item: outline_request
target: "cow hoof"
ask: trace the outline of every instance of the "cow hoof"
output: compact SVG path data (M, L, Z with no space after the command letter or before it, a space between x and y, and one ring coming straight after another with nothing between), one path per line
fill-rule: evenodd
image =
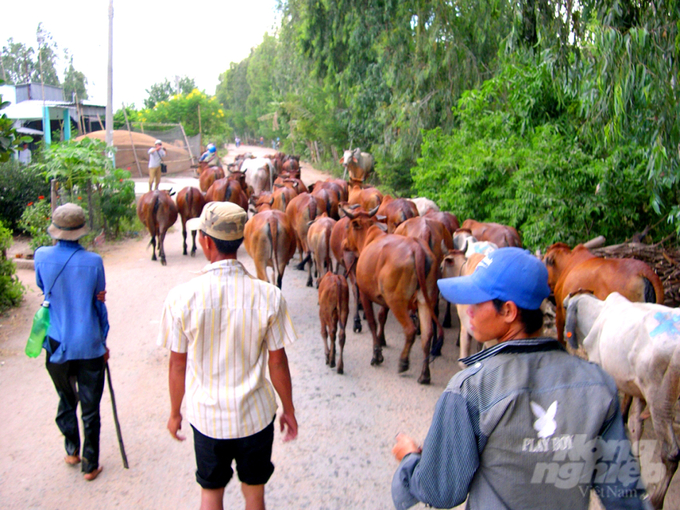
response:
M341 375L344 374L344 370L343 368L339 366L337 370L337 373Z
M409 368L409 359L403 360L400 359L399 364L398 373L402 373L407 371Z
M308 280L306 284L307 287L313 287L313 283L311 278L309 279Z
M302 263L295 265L295 267L298 270L303 271L305 268L305 263Z
M447 320L446 318L442 324L442 327L447 328L451 328L451 320L449 317Z
M160 261L162 266L166 266L167 265L166 260L165 258L161 258L161 260Z
M353 331L355 333L361 333L362 331L362 326L361 321L359 318L355 318L354 322Z
M330 364L330 368L335 368L336 365L335 360L331 360Z
M195 257L196 253L196 250L192 250L191 253L191 257Z
M418 380L418 383L421 384L425 385L429 385L431 381L430 377L428 374L427 376L421 375Z
M184 249L183 254L184 256L188 255L187 251L185 250Z
M376 350L371 361L371 365L373 366L380 365L384 360L384 358L381 352L382 351Z

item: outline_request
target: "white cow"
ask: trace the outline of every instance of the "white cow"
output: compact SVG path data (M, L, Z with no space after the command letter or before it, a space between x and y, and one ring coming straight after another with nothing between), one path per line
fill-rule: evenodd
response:
M349 172L351 178L358 181L365 181L370 175L374 168L374 159L372 155L363 151L359 148L352 150L345 150L342 157L338 162L345 167L345 172ZM343 174L343 180L345 177Z
M430 211L439 212L440 210L436 203L428 198L422 197L417 197L408 199L414 203L418 211L419 216L423 216Z
M273 181L276 177L274 164L269 158L254 158L252 159L245 159L241 165L240 171L245 173L246 184L253 188L253 194L258 194L264 191L269 191L273 190Z
M654 508L661 508L667 490L680 459L680 449L673 428L673 419L677 402L680 395L680 310L656 304L631 302L615 291L602 301L589 294L578 294L564 299L564 307L566 311L565 334L571 346L577 349L579 344L583 346L590 360L598 364L613 377L619 390L633 400L633 412L628 421L633 443L639 442L642 432L642 409L648 404L655 433L661 444L661 457L667 471L651 496L651 502Z

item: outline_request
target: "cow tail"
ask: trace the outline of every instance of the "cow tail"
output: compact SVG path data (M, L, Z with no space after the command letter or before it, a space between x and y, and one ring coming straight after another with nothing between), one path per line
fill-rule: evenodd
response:
M641 273L639 276L643 279L644 285L644 298L645 302L651 303L664 304L664 289L663 284L657 274L648 265Z
M332 217L331 213L332 207L330 193L327 192L325 195L326 195L326 212L328 217Z
M316 199L317 198L312 195L312 199L309 208L309 220L312 221L316 219L317 211L317 203Z
M430 310L432 318L435 322L437 329L437 338L433 340L430 351L432 356L437 356L441 354L441 349L443 342L443 329L434 311L435 307L431 296L428 291L426 278L434 263L424 251L420 245L417 245L415 252L415 261L418 284L425 299L426 303Z
M273 266L275 270L275 278L277 278L281 273L278 260L278 254L277 250L278 242L278 222L275 216L271 215L268 219L269 231L269 235L272 248Z
M188 219L193 213L193 208L194 190L190 188L186 194L185 195L185 205L186 215ZM183 221L186 223L186 220Z
M153 206L148 210L147 219L147 225L151 233L152 237L158 235L159 228L157 217L158 219L158 211L160 207L160 193L154 193L154 199Z

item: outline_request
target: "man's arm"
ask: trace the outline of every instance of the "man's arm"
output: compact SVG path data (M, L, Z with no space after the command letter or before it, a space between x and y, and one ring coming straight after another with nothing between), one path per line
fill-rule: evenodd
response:
M283 433L285 425L287 428L283 440L288 441L296 438L298 429L292 398L292 385L287 356L284 348L272 351L269 351L269 356L268 363L271 380L274 387L282 402L283 410L280 420L280 429Z
M451 508L465 501L471 481L479 465L478 442L465 400L461 395L450 391L445 391L437 403L431 426L422 448L422 453L413 450L415 443L411 444L406 436L401 436L397 446L402 445L398 453L405 453L392 482L392 496L396 509L406 509L420 501L438 508Z
M182 416L180 411L182 402L185 392L185 379L187 359L187 354L171 351L170 355L169 370L169 387L171 407L171 413L167 425L169 431L173 438L177 440L182 441L187 438L178 434L181 429Z

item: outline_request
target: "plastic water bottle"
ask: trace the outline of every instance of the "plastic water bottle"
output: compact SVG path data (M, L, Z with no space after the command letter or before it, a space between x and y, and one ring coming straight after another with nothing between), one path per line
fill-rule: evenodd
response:
M32 327L26 347L25 351L26 355L32 358L38 357L42 350L44 339L45 339L50 322L49 309L49 301L44 301L36 314L35 314Z

